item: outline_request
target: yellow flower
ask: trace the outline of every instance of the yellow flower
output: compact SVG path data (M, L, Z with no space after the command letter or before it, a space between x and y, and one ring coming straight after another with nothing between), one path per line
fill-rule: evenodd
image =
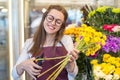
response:
M83 24L80 26L87 27L87 25L85 24Z
M88 37L84 37L84 40L87 44L90 40L90 38Z
M118 61L116 61L115 66L118 68L120 68L120 62Z
M90 12L88 15L89 19L90 18L96 13L95 9L94 11Z
M116 68L114 74L118 74L120 79L120 68Z
M112 11L114 13L120 13L120 8L113 8Z
M108 63L102 63L101 66L101 70L107 75L113 72L114 72L115 68L116 67Z
M97 65L98 64L98 60L96 59L92 60L90 63L93 65Z
M112 56L109 54L104 54L103 57L103 61L105 62L109 61L107 60Z
M96 11L103 13L105 12L108 7L106 6L102 6L104 7L98 7Z
M113 57L111 56L108 60L109 63L114 64L115 63L114 60L115 62L115 57Z

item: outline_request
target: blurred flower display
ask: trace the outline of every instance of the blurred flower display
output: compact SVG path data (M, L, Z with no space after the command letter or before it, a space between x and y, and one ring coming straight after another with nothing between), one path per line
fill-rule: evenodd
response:
M102 6L104 7L99 7L96 9L92 11L89 12L91 13L89 13L85 22L92 26L94 26L96 29L97 30L105 32L103 30L103 25L112 25L108 27L111 27L109 28L110 32L112 27L113 28L115 26L110 24L116 24L114 25L120 26L120 8L116 8L107 6Z
M120 73L117 72L120 70L120 67L117 66L120 66L120 57L119 59L120 55L120 8L116 8L107 6L102 6L104 7L99 7L96 9L92 11L90 11L85 22L89 25L95 28L96 30L101 32L107 36L107 37L104 47L103 45L98 53L99 54L97 58L91 62L93 65L93 70L94 80L120 80ZM105 52L107 53L109 54L105 54Z
M96 59L92 60L91 63L93 66L93 70L94 80L120 80L120 71L119 73L120 69L120 57L114 57L109 54L111 53L107 54L107 53L103 55L103 59L101 63L98 63L100 62Z
M66 28L65 33L72 36L75 43L78 44L76 48L82 52L82 53L86 55L83 57L81 57L82 55L80 54L80 59L76 60L78 61L78 66L81 67L82 62L79 62L83 59L84 61L85 62L84 67L86 68L79 68L81 69L85 69L85 74L87 74L87 79L84 80L120 80L120 72L119 74L120 66L120 29L120 8L116 8L107 6L102 6L104 7L99 7L94 10L91 10L86 17L85 21L84 22L85 24L80 25L82 26L77 26L77 27L73 24L72 23L71 27ZM78 78L77 80L83 80L79 78ZM91 65L90 63L91 60ZM84 59L82 58L86 58ZM108 54L105 54L106 53ZM82 73L82 70L81 71Z

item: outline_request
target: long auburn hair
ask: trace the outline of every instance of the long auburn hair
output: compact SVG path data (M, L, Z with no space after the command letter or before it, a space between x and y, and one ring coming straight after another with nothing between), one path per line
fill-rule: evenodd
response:
M31 53L34 55L38 55L40 52L46 40L46 32L43 26L45 26L43 24L46 17L49 12L53 9L57 10L63 13L64 17L64 22L62 24L60 29L57 33L55 37L55 39L53 47L55 47L55 46L59 41L60 43L60 41L63 36L66 24L66 19L67 21L68 14L64 7L63 7L59 5L50 5L45 13L43 14L41 22L39 26L38 27L38 28L33 37L33 45L29 51Z

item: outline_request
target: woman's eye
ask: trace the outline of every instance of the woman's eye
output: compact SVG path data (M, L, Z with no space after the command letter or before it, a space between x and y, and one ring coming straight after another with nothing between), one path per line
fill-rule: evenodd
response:
M59 20L57 20L56 22L57 24L61 24L63 23Z

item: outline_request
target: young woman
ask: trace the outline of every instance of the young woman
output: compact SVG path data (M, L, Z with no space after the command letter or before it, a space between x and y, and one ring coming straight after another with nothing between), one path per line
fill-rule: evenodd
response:
M70 36L62 34L64 33L66 21L68 16L67 12L62 6L58 5L50 5L46 12L43 15L42 20L36 32L33 37L27 40L26 39L25 45L23 48L19 58L15 66L14 66L12 74L15 80L20 77L23 73L25 70L33 79L38 80L46 80L50 74L52 74L55 70L56 68L53 69L42 76L38 78L36 76L40 74L56 64L62 59L58 60L60 59L51 60L47 60L43 61L41 65L39 65L34 62L36 57L51 58L57 57L64 56L68 54L72 56L71 57L69 61L66 66L58 76L56 80L74 80L75 77L78 71L78 68L76 64L76 60L78 57L78 50L75 49L73 45L73 42Z

